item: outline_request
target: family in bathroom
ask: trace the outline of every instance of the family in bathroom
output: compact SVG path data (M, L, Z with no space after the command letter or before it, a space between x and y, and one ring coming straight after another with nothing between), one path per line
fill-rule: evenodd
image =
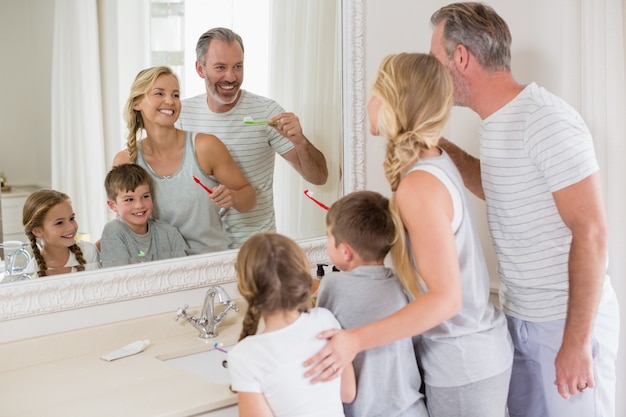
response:
M200 36L196 48L196 72L205 81L206 93L181 100L178 77L167 65L142 69L134 79L124 111L128 145L116 155L104 185L108 206L117 217L107 223L97 244L75 240L77 223L70 196L50 189L31 193L23 208L23 225L34 255L26 271L42 276L106 266L114 266L236 248L237 289L248 304L239 341L228 353L229 369L241 416L335 416L528 417L615 416L616 353L619 339L619 308L607 269L607 227L598 164L590 132L574 107L535 83L520 84L511 73L511 34L507 23L490 5L465 1L441 7L431 15L432 36L429 52L392 54L382 59L371 86L367 108L368 131L385 142L384 171L390 198L369 190L353 191L333 203L326 214L327 254L338 271L325 276L314 295L309 261L295 241L276 232L272 190L275 154L282 156L305 181L320 185L329 177L325 157L305 135L298 117L270 99L242 89L244 46L241 37L227 28L212 28ZM442 136L454 105L471 108L482 120L479 130L480 160ZM498 307L491 303L489 274L468 192L485 201L489 229L497 257L500 290ZM257 125L244 125L244 118L266 121Z

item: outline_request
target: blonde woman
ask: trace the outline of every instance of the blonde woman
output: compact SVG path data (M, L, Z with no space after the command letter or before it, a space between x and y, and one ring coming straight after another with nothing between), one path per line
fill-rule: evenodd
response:
M437 146L453 103L453 85L445 68L435 57L425 54L399 54L386 57L380 65L368 105L371 133L387 138L385 174L393 193L390 207L401 219L403 227L398 228L392 258L396 271L405 288L415 297L408 305L394 314L371 324L347 331L324 331L320 336L332 340L304 365L317 364L305 374L315 376L314 381L332 379L335 375L329 367L337 369L349 364L357 352L403 338L421 334L418 352L424 375L427 406L432 417L454 416L501 417L505 414L507 392L512 363L512 348L504 314L490 303L488 272L460 174L447 154Z
M136 163L146 169L154 180L156 199L155 205L156 217L179 229L189 247L192 254L227 249L230 243L220 217L220 209L236 210L240 212L251 210L256 205L256 192L241 172L223 143L215 135L188 132L177 129L174 125L181 111L179 81L169 67L160 66L141 70L131 86L131 92L125 107L125 118L128 128L127 149L119 152L114 159L113 166L125 163ZM210 189L210 194L194 181L194 176ZM145 138L139 138L145 130Z

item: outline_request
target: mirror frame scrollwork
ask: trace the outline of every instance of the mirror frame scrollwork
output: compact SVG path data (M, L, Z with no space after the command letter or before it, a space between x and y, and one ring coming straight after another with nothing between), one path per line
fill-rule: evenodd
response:
M93 271L87 271L56 278L52 277L30 282L20 282L0 285L0 321L11 320L116 302L125 301L172 292L204 287L211 285L235 281L234 261L236 250L207 255L198 255ZM344 170L343 185L344 193L365 188L365 156L364 147L365 129L364 30L364 0L342 0L343 66L343 152ZM312 265L327 261L325 236L297 241L307 254Z

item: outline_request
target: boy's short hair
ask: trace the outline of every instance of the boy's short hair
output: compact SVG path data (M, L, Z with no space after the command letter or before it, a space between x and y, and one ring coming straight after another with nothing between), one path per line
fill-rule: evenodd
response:
M395 226L389 206L389 200L377 192L371 191L357 191L348 194L331 205L327 214L326 223L335 240L336 245L345 243L352 247L364 261L382 261L390 250L395 238Z
M134 191L139 185L148 185L151 194L153 189L152 182L152 178L146 170L137 164L128 163L113 167L108 173L104 183L108 199L115 201L119 192Z

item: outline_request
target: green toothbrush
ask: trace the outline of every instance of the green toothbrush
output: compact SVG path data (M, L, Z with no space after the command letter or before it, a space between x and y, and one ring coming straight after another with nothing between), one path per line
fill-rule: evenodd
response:
M243 120L244 124L253 125L269 124L271 123L266 119L260 120L256 120L256 121L250 117L245 117ZM271 124L276 125L279 123L277 122L272 122Z

